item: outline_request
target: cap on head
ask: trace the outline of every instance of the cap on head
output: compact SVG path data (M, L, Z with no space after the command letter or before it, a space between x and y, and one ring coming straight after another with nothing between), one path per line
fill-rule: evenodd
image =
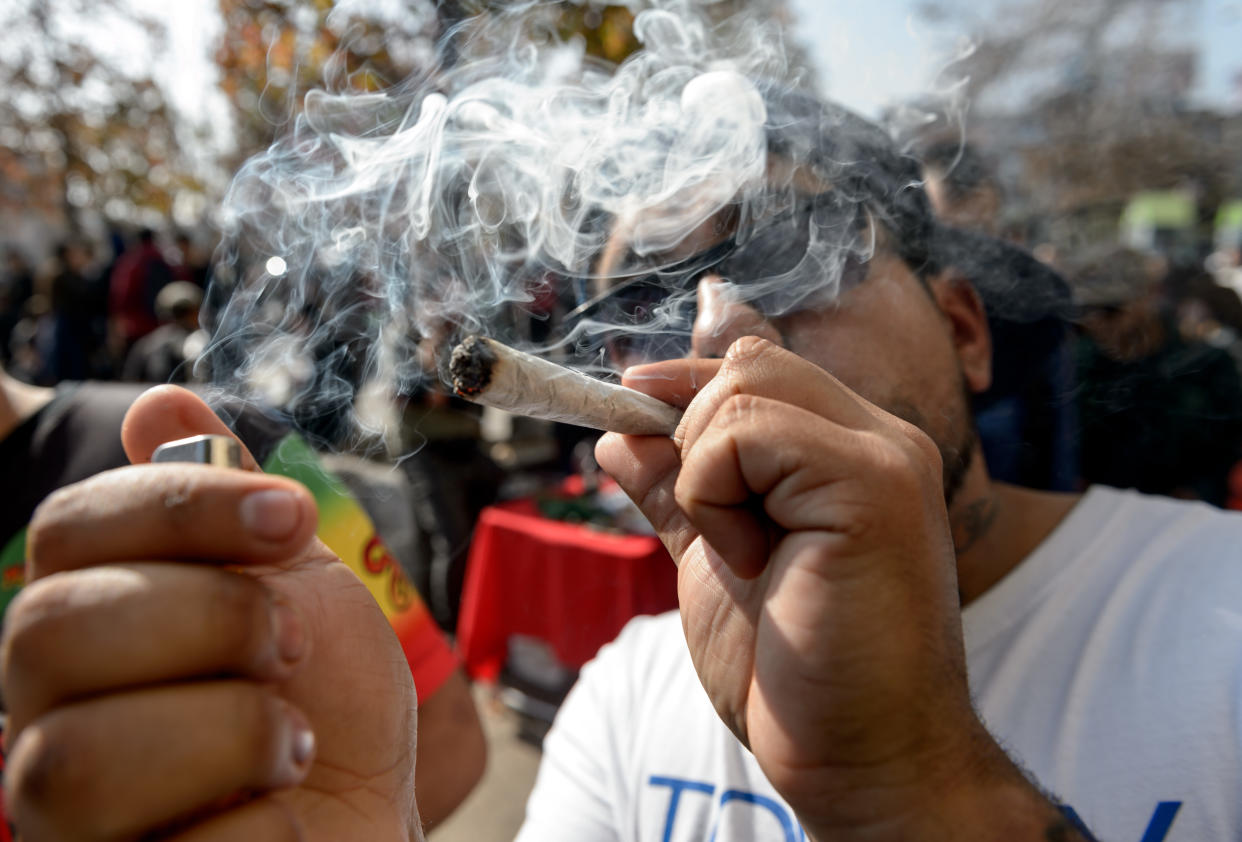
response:
M1081 310L1090 308L1119 307L1142 298L1153 289L1157 281L1150 257L1134 249L1118 246L1087 254L1072 264L1068 271L1072 287L1074 304Z
M164 321L181 317L197 310L202 302L202 290L194 284L184 281L174 281L164 286L156 296L155 305L157 316Z

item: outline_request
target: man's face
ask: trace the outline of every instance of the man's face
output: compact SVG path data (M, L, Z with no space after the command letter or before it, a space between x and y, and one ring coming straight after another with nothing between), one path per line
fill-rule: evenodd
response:
M1107 307L1102 306L1089 308L1080 322L1084 330L1106 356L1121 363L1144 358L1156 350L1162 337L1160 312L1155 294L1147 294L1134 300L1121 302Z
M743 305L713 306L695 325L695 348L704 356L721 355L731 342L743 335L760 335L780 342L788 349L825 369L867 400L923 429L937 444L945 464L946 497L951 499L961 482L977 446L968 392L985 389L990 375L990 348L986 333L986 320L971 289L945 279L932 280L929 291L899 257L881 249L871 261L866 280L828 305L767 320ZM709 296L713 278L708 276L701 287L701 298Z
M893 250L888 233L880 226L859 234L860 242L874 243L874 256L861 267L862 278L844 284L835 299L771 318L729 296L730 287L710 271L700 278L691 352L698 356L720 356L740 336L758 336L774 341L828 371L865 399L924 430L936 442L944 462L946 497L952 499L976 451L977 439L970 410L970 393L983 391L990 383L991 347L983 308L971 286L946 275L925 284ZM733 216L724 225L710 219L684 239L677 253L666 255L667 262L707 252L733 233ZM599 276L610 276L613 258L624 251L624 243L614 241L597 268ZM627 358L614 346L614 363L625 365L654 360L651 356ZM730 280L743 286L748 278L736 277Z

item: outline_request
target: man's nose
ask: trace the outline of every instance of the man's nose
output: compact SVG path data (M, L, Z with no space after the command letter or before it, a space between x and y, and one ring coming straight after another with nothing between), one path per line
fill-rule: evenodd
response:
M699 281L697 291L697 316L693 326L691 350L694 357L721 357L734 341L744 336L758 336L783 345L780 333L758 310L739 300L731 291L730 286L717 275L707 274Z

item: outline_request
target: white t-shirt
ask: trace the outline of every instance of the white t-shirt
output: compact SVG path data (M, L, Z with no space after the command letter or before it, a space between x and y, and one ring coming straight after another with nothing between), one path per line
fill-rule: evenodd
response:
M1242 516L1207 507L1096 487L1018 568L963 612L971 686L983 720L1015 759L1076 812L1100 839L1115 842L1242 840ZM677 613L635 620L584 669L545 742L544 757L518 842L712 842L804 839L792 812L715 714L693 671Z

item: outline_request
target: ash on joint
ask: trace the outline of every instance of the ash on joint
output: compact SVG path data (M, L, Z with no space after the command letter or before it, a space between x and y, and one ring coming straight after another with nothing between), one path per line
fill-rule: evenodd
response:
M453 388L458 395L465 396L477 395L487 388L491 380L497 357L487 341L477 336L469 336L452 350L449 365Z

